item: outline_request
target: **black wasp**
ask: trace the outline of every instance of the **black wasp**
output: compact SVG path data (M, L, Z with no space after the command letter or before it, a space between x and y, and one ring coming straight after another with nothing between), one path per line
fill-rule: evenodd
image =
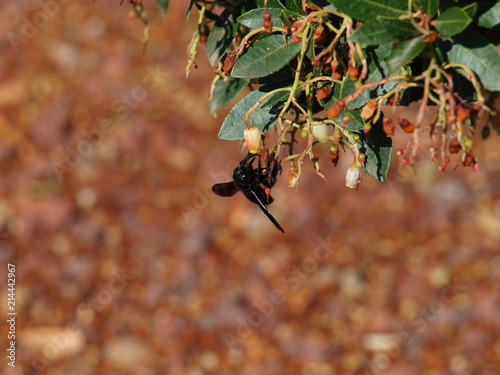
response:
M240 191L252 202L257 204L276 227L279 230L284 233L283 229L266 207L274 201L270 195L269 191L275 185L277 173L282 171L280 162L275 160L274 155L267 152L266 165L262 167L261 156L258 154L248 154L233 171L233 181L224 183L215 184L212 188L213 192L218 195L224 197L232 196ZM259 157L258 163L258 167L254 168L253 163L256 157Z

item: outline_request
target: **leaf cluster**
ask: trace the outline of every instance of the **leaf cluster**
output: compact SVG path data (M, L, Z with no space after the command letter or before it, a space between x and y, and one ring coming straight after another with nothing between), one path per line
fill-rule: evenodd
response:
M463 166L475 166L477 161L473 156L471 136L475 128L478 111L486 112L493 120L496 115L489 104L500 89L500 53L497 48L500 19L500 4L495 1L427 0L308 0L268 0L204 1L192 0L189 9L196 7L200 15L197 29L189 50L190 65L194 65L198 43L205 43L206 55L216 74L212 87L209 104L212 114L238 97L247 87L251 90L235 104L223 123L218 136L225 140L242 140L245 127L253 125L264 133L273 129L278 133L278 141L272 148L284 162L291 161L293 170L298 169L299 176L303 160L307 155L320 176L318 159L314 152L318 144L329 143L333 153L341 146L352 150L354 167L381 181L385 180L392 154L392 137L395 125L385 113L388 107L418 102L420 106L416 121L408 125L408 119L397 119L397 124L410 136L408 147L398 152L401 163L413 163L420 133L428 132L431 142L431 161L439 160L442 171L449 162L448 153L459 153ZM436 114L430 124L423 122L423 113L434 106ZM300 134L308 141L300 151L294 147ZM485 124L498 130L495 120ZM320 128L326 130L320 138L317 134Z

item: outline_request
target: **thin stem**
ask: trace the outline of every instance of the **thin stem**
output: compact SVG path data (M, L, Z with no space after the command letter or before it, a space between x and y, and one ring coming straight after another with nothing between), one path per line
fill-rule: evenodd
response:
M478 101L482 104L483 104L485 100L481 92L481 90L480 85L476 78L475 73L466 66L462 64L458 63L448 63L442 68L447 69L451 67L455 67L463 69L467 74L467 78L471 81L478 96Z
M241 41L239 46L236 48L236 52L235 57L238 58L243 52L251 37L260 33L267 33L263 27L262 27L249 31ZM272 30L273 31L278 31L284 34L288 33L287 32L287 29L274 26L273 25Z
M295 75L294 81L291 89L290 94L285 104L278 117L280 118L284 116L288 109L294 97L298 87L299 87L300 77L301 72L304 59L306 53L309 36L309 32L311 28L311 24L307 23L305 27L303 32L301 48L299 56L299 60L297 65L297 69Z
M249 121L251 112L252 112L266 99L270 96L276 93L290 90L290 88L286 87L288 88L282 88L276 89L264 94L263 96L259 98L256 103L249 108L245 114L244 118L244 122Z
M197 23L197 29L189 45L188 50L188 63L186 67L186 78L190 74L191 67L197 67L196 61L197 49L199 43L201 38L200 35L200 31L203 20L205 16L206 6L203 2L199 11L199 15Z

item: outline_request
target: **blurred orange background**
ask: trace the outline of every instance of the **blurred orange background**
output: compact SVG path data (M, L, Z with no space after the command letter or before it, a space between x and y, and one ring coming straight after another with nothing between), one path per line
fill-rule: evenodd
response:
M336 169L328 164L326 144L320 162L328 181L321 181L306 162L299 190L287 188L287 165L273 192L275 200L270 209L287 233L279 233L258 208L239 194L231 198L216 197L209 188L215 183L229 181L232 170L245 155L239 143L217 140L217 132L230 107L210 117L207 102L212 73L202 47L198 56L199 69L185 75L187 46L195 29L196 11L184 22L188 2L172 1L165 20L159 16L155 2L145 2L150 24L149 44L142 54L142 21L129 19L130 5L120 0L87 2L48 0L39 1L8 1L1 4L0 109L0 349L9 354L8 264L14 264L16 280L15 369L5 354L0 359L1 374L241 374L299 374L310 375L357 374L500 374L500 153L498 134L478 144L479 173L453 166L441 175L423 151L415 169L398 167L396 157L385 184L366 177L358 192L344 187L344 177L351 158L346 152ZM404 146L405 138L395 138L395 148Z

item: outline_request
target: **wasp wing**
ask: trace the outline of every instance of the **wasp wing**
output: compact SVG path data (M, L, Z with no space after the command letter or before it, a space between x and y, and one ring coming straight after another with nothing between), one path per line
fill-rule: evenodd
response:
M243 191L245 195L250 201L254 203L259 204L259 201L263 203L266 207L273 202L273 199L271 195L266 193L266 190L261 186L257 186L257 188L249 190L246 194L244 189Z
M232 182L222 183L216 184L212 186L212 191L216 194L223 197L229 197L235 195L239 190L234 183L234 181L230 181Z
M283 229L277 221L272 215L263 202L263 197L262 195L263 193L265 198L265 194L264 189L261 188L262 192L262 194L258 194L253 190L250 191L250 196L247 197L253 202L258 204L258 205L275 226L275 227L283 233L285 233ZM268 200L270 200L269 204L271 201L272 203L272 199L269 195Z

